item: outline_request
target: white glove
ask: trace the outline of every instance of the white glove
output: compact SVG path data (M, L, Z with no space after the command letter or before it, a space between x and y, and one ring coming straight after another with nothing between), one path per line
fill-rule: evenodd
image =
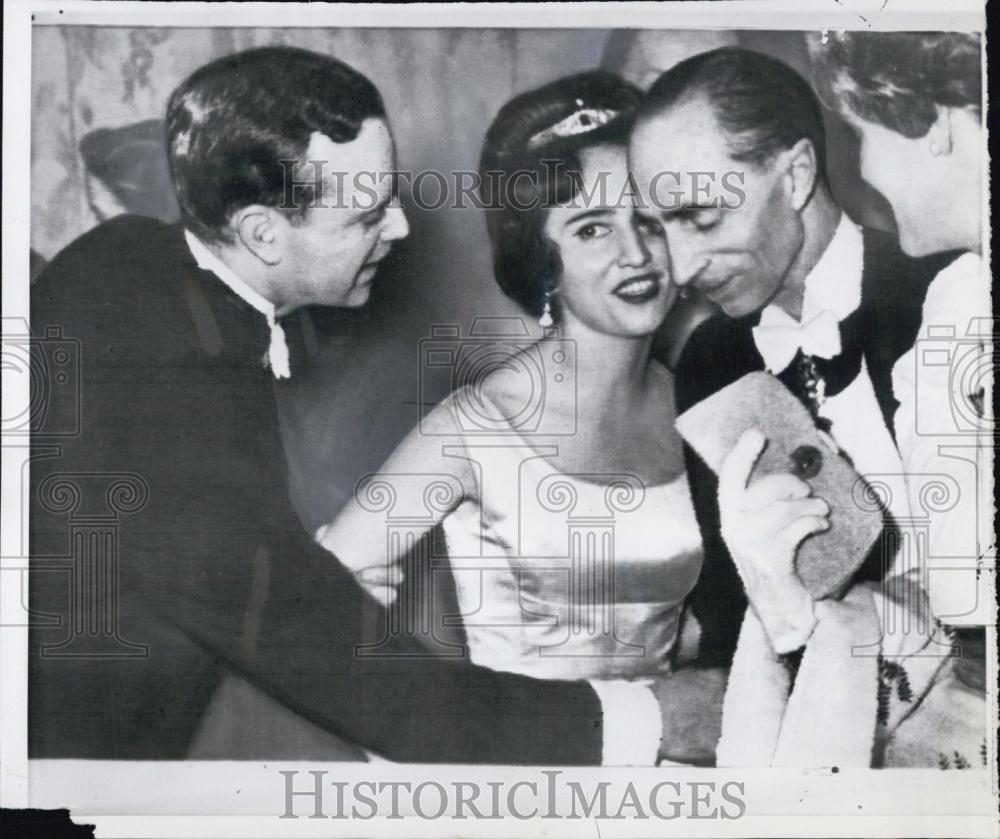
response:
M742 578L750 604L760 621L775 651L779 653L790 652L804 645L816 624L812 598L795 572L794 561L798 545L809 535L829 528L829 507L822 499L812 498L810 485L790 474L769 475L747 486L751 472L767 441L762 432L751 430L744 433L722 464L719 474L719 502L722 534Z

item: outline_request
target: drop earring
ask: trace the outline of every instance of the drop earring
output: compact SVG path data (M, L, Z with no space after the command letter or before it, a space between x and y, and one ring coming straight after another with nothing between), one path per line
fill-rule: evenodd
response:
M538 321L539 326L546 328L550 327L554 324L551 311L551 292L546 288L545 295L545 301L542 313Z

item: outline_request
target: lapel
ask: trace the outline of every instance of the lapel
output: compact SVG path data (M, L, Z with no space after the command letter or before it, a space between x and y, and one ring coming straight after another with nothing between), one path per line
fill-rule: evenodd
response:
M173 225L168 234L172 261L176 266L175 279L177 283L177 290L190 326L193 344L199 353L213 360L225 360L228 364L263 368L269 341L269 332L265 317L236 294L212 272L200 268L187 246L181 225Z
M752 330L760 315L734 320L719 314L702 323L689 338L679 358L675 372L677 408L680 413L749 373L764 370L764 363L753 339Z
M938 273L958 256L959 252L950 252L913 259L902 252L895 237L883 232L864 228L864 264L862 280L862 303L858 310L865 310L854 339L860 346L885 423L895 441L894 415L899 405L892 391L892 370L897 361L913 347L920 329L923 303L929 286Z

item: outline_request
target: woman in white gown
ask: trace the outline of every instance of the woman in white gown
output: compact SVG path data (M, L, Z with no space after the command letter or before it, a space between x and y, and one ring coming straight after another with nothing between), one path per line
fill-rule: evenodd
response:
M318 536L379 600L396 599L405 544L387 546L385 502L391 498L394 515L415 511L416 532L442 523L470 657L477 664L543 678L644 680L669 673L683 601L701 572L701 540L684 471L681 440L674 429L672 374L650 357L652 339L674 300L665 238L655 218L638 213L630 187L625 148L639 91L611 74L592 72L563 79L515 98L500 111L487 135L481 165L482 187L497 279L504 291L547 328L541 341L473 338L452 350L458 387L403 441L378 474L361 482L353 500Z
M932 281L924 301L922 322L916 345L893 366L893 393L899 404L894 419L896 439L904 468L911 509L927 521L927 537L914 564L934 617L954 644L953 658L909 663L912 687L919 700L890 741L886 758L890 765L926 765L935 760L943 769L987 765L985 684L984 627L996 624L992 480L992 326L988 268L982 257L984 197L982 103L982 46L978 33L893 33L849 32L827 34L809 41L817 78L835 107L858 134L862 175L892 204L902 249L912 256L954 251L955 259Z
M982 258L983 210L987 186L983 177L982 74L980 36L974 33L843 33L811 45L817 65L824 70L838 110L859 135L862 174L893 206L902 249L912 256L951 251L956 258L939 273L928 289L917 344L893 368L893 389L900 406L895 416L896 437L910 481L911 507L926 511L930 477L948 476L950 486L937 483L937 492L959 488L958 506L931 512L929 594L936 616L962 625L995 623L995 603L983 584L991 575L977 572L977 536L975 476L967 453L956 450L978 444L985 452L990 448L988 406L992 358L987 352L992 336L988 269ZM987 513L979 523L989 525L992 512L988 496L979 498ZM989 461L980 464L980 472L991 472Z

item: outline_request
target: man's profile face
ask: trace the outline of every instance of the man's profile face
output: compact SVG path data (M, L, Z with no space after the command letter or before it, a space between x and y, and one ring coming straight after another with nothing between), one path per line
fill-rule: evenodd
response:
M692 284L731 317L742 317L764 308L769 302L781 303L784 280L803 243L804 232L800 216L790 204L790 181L773 160L761 166L733 159L724 134L707 99L698 95L640 123L633 133L628 154L638 187L662 222L668 241L674 282L680 286Z
M378 264L388 253L393 242L405 237L409 230L404 213L395 203L392 174L395 170L395 147L389 126L384 120L371 118L364 121L357 137L349 143L335 143L324 135L314 132L305 156L306 161L321 161L324 168L324 188L304 217L288 228L288 245L281 265L296 306L313 305L357 307L367 303ZM300 178L312 176L312 167L303 161Z

